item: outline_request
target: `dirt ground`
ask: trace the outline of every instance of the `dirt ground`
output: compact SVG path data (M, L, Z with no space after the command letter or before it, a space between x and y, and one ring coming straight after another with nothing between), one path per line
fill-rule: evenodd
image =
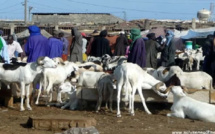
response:
M48 114L57 116L57 115L61 114L88 117L92 117L96 119L97 123L96 127L100 134L171 134L174 132L191 132L202 131L200 132L212 131L215 133L215 123L210 123L188 119L183 119L166 117L166 113L170 112L170 108L171 104L151 103L147 103L148 108L153 114L148 116L144 111L143 106L139 103L135 104L135 116L130 116L127 111L122 111L122 117L117 119L116 114L116 110L112 113L108 112L103 109L98 113L94 112L95 101L88 104L89 108L83 111L78 111L62 110L56 107L37 106L33 105L33 111L28 111L20 112L19 107L20 103L15 103L15 109L11 109L4 107L0 107L0 134L53 134L57 132L38 130L30 128L26 124L28 120L29 116L33 116L48 115ZM116 109L116 106L113 108Z

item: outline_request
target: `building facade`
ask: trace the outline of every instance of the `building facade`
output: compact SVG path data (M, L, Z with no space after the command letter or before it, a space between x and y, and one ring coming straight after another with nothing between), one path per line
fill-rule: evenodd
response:
M32 19L33 23L48 24L84 24L105 24L120 23L124 21L124 20L121 19L108 13L33 13L32 15Z

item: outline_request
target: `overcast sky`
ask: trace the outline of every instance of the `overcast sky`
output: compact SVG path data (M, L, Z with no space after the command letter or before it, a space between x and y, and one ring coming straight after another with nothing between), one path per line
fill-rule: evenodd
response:
M215 6L215 0L28 0L28 6L32 6L33 8L31 12L41 12L39 13L48 12L56 12L63 13L67 12L74 13L110 13L114 15L123 19L126 18L127 20L142 19L148 18L149 19L171 19L190 20L193 18L197 18L196 15L198 10L200 10L204 8L210 10L210 3L214 3ZM0 6L1 4L0 13L0 19L24 19L24 7L22 4L25 0L0 0ZM214 11L215 13L215 8Z

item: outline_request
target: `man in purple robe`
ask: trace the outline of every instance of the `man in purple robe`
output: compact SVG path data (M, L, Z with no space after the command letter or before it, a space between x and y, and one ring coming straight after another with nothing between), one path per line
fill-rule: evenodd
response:
M143 40L141 35L140 34L140 30L138 29L132 29L131 32L131 36L132 42L130 46L130 52L128 56L128 60L126 61L138 64L140 67L144 68L146 65L146 53L144 40Z
M55 33L54 32L54 36L48 39L49 52L48 56L49 58L62 57L63 51L63 41L62 41L56 37L59 36Z
M31 62L35 62L39 57L44 56L48 56L49 51L48 48L49 48L48 45L48 39L42 35L41 36L40 29L40 28L35 25L31 25L33 26L29 26L28 28L30 35L28 38L27 43L25 45L25 52L28 57L27 61L28 63Z

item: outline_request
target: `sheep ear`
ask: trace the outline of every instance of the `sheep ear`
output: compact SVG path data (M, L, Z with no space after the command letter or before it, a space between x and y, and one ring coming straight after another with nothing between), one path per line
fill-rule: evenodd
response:
M43 61L45 57L39 57L37 60L37 64L42 65L45 63Z

